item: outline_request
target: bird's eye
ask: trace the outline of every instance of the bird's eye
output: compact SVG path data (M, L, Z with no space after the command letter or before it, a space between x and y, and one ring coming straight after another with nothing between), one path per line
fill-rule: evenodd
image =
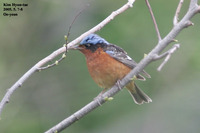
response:
M90 47L92 45L88 43L89 44L85 44L86 47Z

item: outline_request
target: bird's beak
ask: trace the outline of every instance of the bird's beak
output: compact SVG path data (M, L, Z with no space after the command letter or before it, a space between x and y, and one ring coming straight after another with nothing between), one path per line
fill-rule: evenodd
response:
M75 45L67 49L75 50L79 50L83 49L83 46L81 45Z

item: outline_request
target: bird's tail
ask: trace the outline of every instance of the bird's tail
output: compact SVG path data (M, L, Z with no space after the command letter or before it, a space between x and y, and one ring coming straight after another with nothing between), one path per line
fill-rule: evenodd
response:
M152 102L151 98L148 97L140 88L136 86L136 85L133 81L129 83L126 87L131 95L133 99L136 104L140 104Z

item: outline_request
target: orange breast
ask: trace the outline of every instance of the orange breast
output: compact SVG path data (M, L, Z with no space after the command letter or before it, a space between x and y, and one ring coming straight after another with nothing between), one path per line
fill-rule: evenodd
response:
M113 86L117 81L118 80L123 78L126 74L130 72L131 69L127 66L120 62L116 60L106 53L100 48L99 48L93 53L89 50L83 49L85 50L81 50L81 51L86 57L87 64L89 72L94 81L101 87L104 88L109 88Z

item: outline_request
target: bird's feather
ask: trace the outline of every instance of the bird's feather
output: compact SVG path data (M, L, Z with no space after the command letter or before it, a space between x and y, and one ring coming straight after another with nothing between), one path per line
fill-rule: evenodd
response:
M104 51L112 57L118 61L124 64L132 69L136 67L137 63L130 57L128 55L126 51L125 51L121 48L116 45L112 44L108 44L110 45L106 45L106 47L104 47ZM142 72L146 77L150 78L150 75L146 72L143 70ZM145 78L141 75L137 75L137 78L141 80L145 80Z

